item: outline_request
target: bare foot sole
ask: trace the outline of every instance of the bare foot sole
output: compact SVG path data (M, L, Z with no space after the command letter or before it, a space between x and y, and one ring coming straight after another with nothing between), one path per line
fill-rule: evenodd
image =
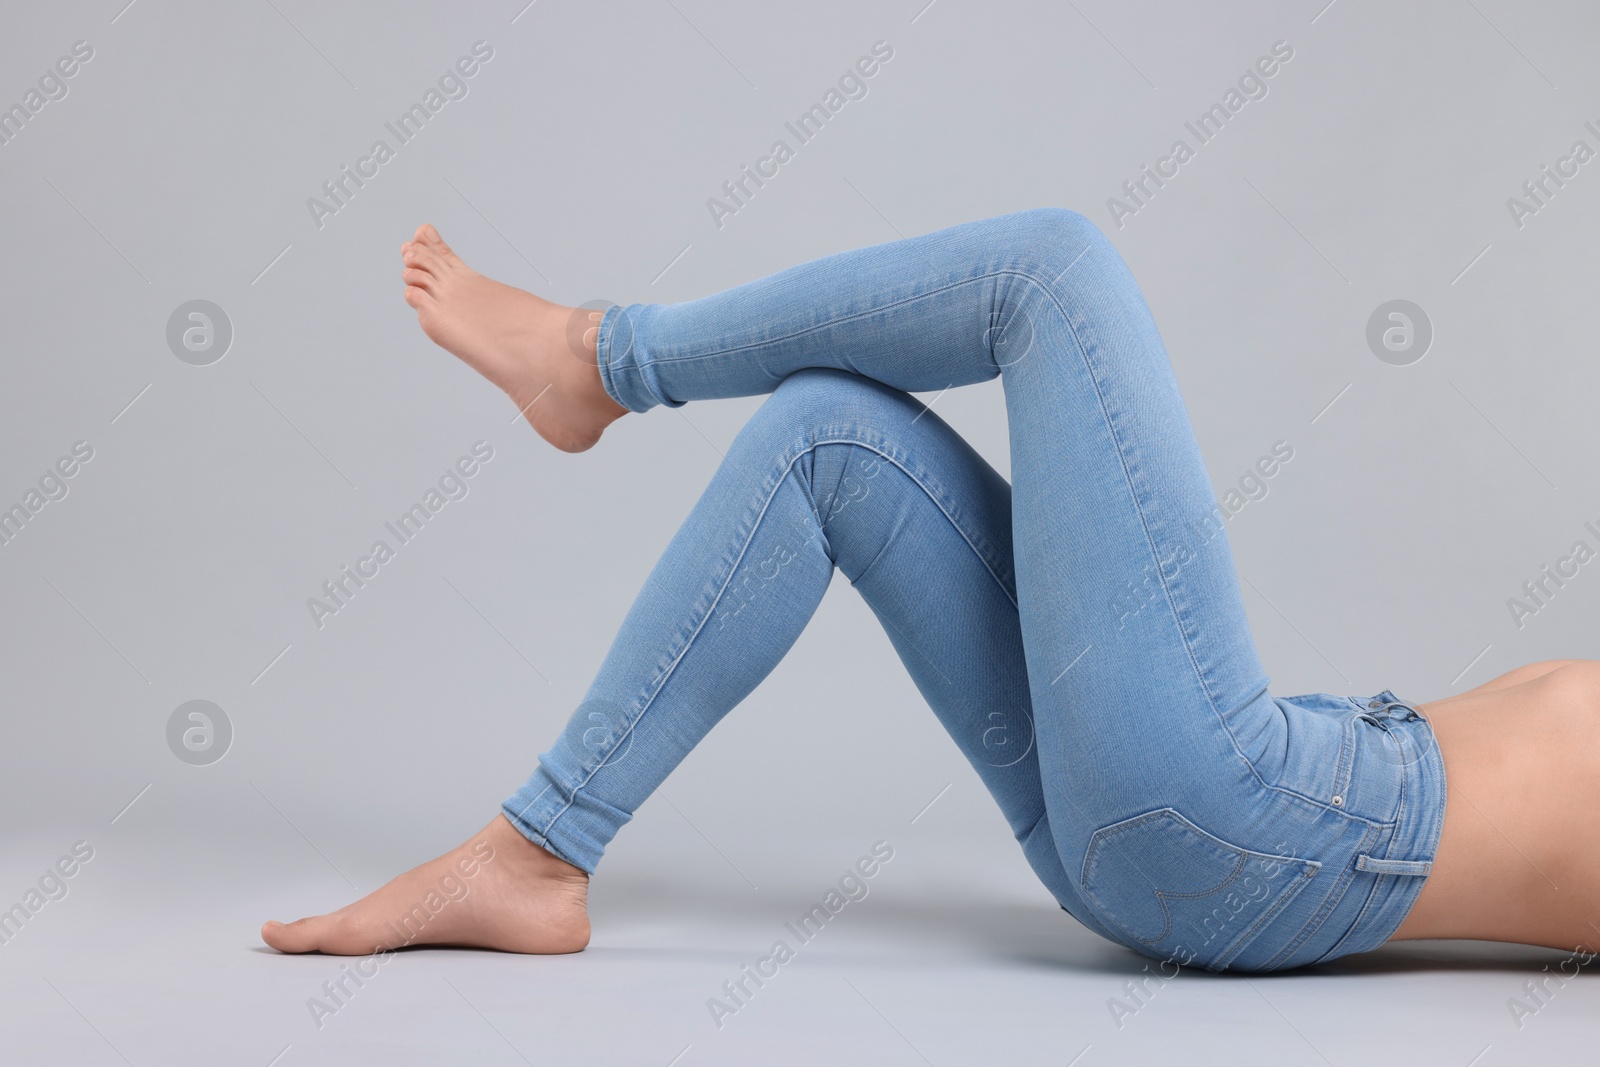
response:
M562 306L478 274L462 262L431 225L424 224L402 248L405 300L417 313L420 326L432 340L464 361L506 392L537 432L562 451L577 452L592 448L608 425L628 411L611 399L602 386L595 354L599 313Z
M399 876L371 894L334 912L285 924L269 920L260 933L266 944L282 952L363 955L415 945L453 945L542 954L578 952L587 946L591 932L586 909L587 874L528 840L502 814L462 846Z

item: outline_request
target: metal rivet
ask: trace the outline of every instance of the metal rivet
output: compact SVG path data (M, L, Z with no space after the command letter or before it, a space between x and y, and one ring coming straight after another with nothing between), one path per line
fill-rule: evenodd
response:
M1374 699L1369 702L1368 709L1376 709L1383 706L1381 701Z
M1336 795L1332 797L1331 802L1334 806L1342 806L1344 801L1343 795Z

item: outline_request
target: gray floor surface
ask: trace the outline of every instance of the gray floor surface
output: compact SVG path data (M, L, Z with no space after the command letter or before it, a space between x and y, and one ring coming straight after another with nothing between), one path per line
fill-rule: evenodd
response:
M639 862L593 886L594 943L581 955L540 958L461 950L410 950L386 960L278 955L255 940L261 918L333 907L353 895L309 842L267 822L238 828L254 845L235 854L140 834L136 807L103 835L93 859L0 950L0 1047L4 1064L239 1064L280 1067L319 1064L619 1064L688 1067L717 1064L1143 1064L1148 1063L1493 1065L1586 1062L1599 990L1584 976L1556 984L1562 953L1520 947L1453 942L1403 944L1292 974L1244 977L1187 972L1166 982L1150 981L1147 961L1097 938L1061 912L1009 862L975 858L998 878L965 862L930 815L902 833L894 859L808 943L786 926L824 896L830 880L752 885L729 874L687 828L676 833L657 804L657 876ZM781 939L795 951L773 976L737 1001L724 992ZM17 886L26 862L40 867L52 846L32 839L11 849L2 868ZM371 874L341 863L365 892L383 880L376 861ZM1524 984L1540 978L1546 993L1534 1000ZM370 975L360 985L345 976L353 965Z

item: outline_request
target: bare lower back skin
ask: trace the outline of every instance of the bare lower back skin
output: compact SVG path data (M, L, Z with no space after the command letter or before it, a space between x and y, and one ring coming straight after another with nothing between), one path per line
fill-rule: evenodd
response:
M1443 757L1448 788L1445 821L1434 865L1415 906L1391 939L1456 938L1526 943L1568 950L1594 951L1600 947L1600 780L1600 661L1558 660L1524 666L1468 692L1416 707L1431 723Z

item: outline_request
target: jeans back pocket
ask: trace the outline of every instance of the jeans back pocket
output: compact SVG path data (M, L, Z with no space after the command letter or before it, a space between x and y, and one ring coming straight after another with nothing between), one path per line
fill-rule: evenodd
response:
M1093 833L1082 867L1082 891L1109 927L1121 934L1125 945L1148 956L1220 972L1290 903L1322 865L1317 861L1258 852L1236 846L1203 830L1170 806L1111 824Z

